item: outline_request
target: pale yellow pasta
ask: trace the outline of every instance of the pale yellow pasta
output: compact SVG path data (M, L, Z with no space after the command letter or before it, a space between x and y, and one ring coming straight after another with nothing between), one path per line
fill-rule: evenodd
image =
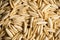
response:
M60 40L60 0L0 0L0 40Z

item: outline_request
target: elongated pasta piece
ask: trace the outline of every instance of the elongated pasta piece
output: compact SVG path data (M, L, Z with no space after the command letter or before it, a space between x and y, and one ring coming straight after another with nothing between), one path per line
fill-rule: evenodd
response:
M47 11L47 9L52 5L50 4L49 4L45 7L44 8L42 11L42 12Z
M7 27L6 30L7 34L11 37L13 37L13 35L9 30Z
M59 29L55 35L55 38L60 32L60 31Z
M12 0L8 1L10 2L10 6L13 8L14 7L12 3Z
M36 24L43 24L43 25L48 23L46 22L39 22Z
M16 40L19 35L19 33L17 33L12 39L12 40Z
M2 38L5 34L5 32L3 30L0 34L0 38Z
M34 17L31 18L30 27L32 28Z
M2 7L2 8L6 7L9 3L5 3Z
M13 27L17 28L18 31L21 31L23 29L19 26L16 25Z
M28 32L27 31L27 24L28 23L24 22L24 33Z
M53 23L51 18L48 19L50 28L53 29Z
M14 6L18 6L17 5L20 1L21 0L17 0L14 4Z
M43 1L47 4L51 4L46 0Z

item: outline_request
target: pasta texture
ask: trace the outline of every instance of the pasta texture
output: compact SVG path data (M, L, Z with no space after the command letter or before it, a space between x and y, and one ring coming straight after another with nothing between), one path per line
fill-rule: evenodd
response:
M0 0L0 40L60 40L60 0Z

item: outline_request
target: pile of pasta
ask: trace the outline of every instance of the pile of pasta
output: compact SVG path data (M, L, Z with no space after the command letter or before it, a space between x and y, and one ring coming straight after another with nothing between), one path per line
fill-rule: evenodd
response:
M60 40L60 0L0 0L0 40Z

